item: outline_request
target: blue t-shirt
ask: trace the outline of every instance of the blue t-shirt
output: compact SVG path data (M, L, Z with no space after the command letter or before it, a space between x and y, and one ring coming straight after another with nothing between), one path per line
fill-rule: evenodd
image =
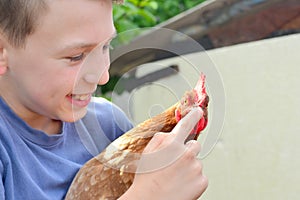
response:
M83 164L103 150L109 144L123 133L133 127L122 111L109 102L101 98L94 98L94 101L90 103L86 116L80 120L74 123L63 123L62 133L55 135L50 135L30 127L10 109L6 103L0 97L0 176L1 180L0 185L0 199L15 200L48 200L63 199L74 177Z

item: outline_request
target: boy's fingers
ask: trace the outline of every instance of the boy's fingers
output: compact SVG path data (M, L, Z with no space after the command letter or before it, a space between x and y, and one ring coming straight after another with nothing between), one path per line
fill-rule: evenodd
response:
M143 152L145 153L149 153L155 151L156 149L157 151L159 147L162 143L164 139L165 138L166 138L168 134L167 133L163 133L159 132L158 133L157 132L149 142L145 148Z
M176 134L176 140L181 143L184 143L188 136L196 125L197 123L203 115L203 112L201 108L199 107L195 107L197 108L193 108L186 116L182 118L174 128L172 131L173 134Z
M195 157L200 153L201 149L201 145L195 140L191 140L186 143L186 147L187 149L195 154Z
M187 143L187 146L183 145L186 139L193 129L199 120L203 115L203 111L199 108L195 108L190 111L185 117L178 122L178 123L170 133L158 133L151 139L149 143L146 147L139 162L138 167L136 173L140 173L151 172L156 170L161 169L173 163L181 157L185 152L186 148L191 151L196 155L200 152L200 148L196 141L191 142Z

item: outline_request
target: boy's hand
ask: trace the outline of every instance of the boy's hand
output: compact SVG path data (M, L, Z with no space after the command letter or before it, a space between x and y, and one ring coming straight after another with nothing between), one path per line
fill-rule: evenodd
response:
M180 200L185 199L197 199L206 189L208 185L207 178L202 173L202 162L196 158L200 150L200 144L194 140L190 141L185 144L186 139L201 117L203 113L201 109L195 108L175 126L172 132L168 133L157 133L152 139L145 149L139 164L138 169L133 184L121 199L128 197L129 199L176 199Z

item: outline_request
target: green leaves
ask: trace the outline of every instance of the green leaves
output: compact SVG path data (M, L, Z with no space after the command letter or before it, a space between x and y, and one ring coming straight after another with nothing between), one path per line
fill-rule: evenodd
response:
M115 46L127 44L145 30L144 28L148 27L152 27L160 23L165 21L174 16L184 11L197 5L206 0L127 0L121 5L114 5L113 12L114 23L118 33L124 32L130 30L132 30L124 34L120 34L111 42L112 46ZM96 96L103 96L109 99L106 94L113 90L115 85L120 77L111 77L109 82L105 85L97 89Z
M177 1L171 0L127 0L121 5L114 5L114 9L113 13L114 17L115 25L118 32L122 32L131 29L137 28L152 27L190 8L206 0L175 0Z
M121 44L127 44L143 30L138 30L139 28L152 27L184 11L197 5L206 0L126 0L122 5L114 5L113 14L114 22L118 33L124 32L129 30L136 29L135 31L131 31L131 33L120 35L113 41L113 46L117 46Z

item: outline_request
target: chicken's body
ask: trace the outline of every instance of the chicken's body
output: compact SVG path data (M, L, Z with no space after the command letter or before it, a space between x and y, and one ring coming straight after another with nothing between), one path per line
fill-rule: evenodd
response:
M66 200L104 199L116 199L126 192L133 182L134 177L134 173L137 167L137 164L144 149L156 132L170 132L176 125L178 121L178 117L176 113L182 101L172 106L162 113L152 118L145 121L124 134L112 143L101 153L86 163L80 170L76 176L66 196ZM202 79L201 87L203 95L201 101L199 100L199 106L203 108L204 114L203 118L207 123L207 111L208 97L205 91L204 84L204 75ZM193 133L189 139L197 139L199 132ZM206 125L202 123L200 129L203 130Z

